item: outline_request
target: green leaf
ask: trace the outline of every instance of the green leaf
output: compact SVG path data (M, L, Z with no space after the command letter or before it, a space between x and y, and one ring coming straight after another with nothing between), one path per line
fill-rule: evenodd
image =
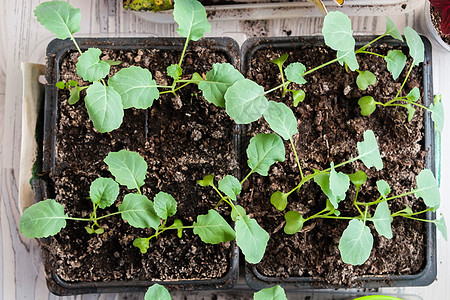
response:
M167 75L171 77L175 80L178 80L182 74L182 68L177 64L173 64L167 67Z
M406 104L406 106L408 113L408 122L409 122L413 119L416 109L410 104Z
M403 42L403 40L402 36L397 28L393 22L390 18L386 16L386 29L385 33L392 36L394 38Z
M95 230L88 226L86 226L84 227L87 233L90 234L94 234L95 232Z
M374 224L375 228L379 235L383 236L389 239L391 239L393 236L391 225L392 221L391 212L389 209L387 201L383 201L378 204L373 217L368 220L372 221Z
M63 1L52 1L50 2L45 2L37 6L34 13L37 18L38 22L51 32L56 35L57 39L65 39L71 37L75 33L79 31L80 29L81 16L80 9L76 9L68 3Z
M330 47L335 50L347 51L348 50L354 50L355 44L355 39L353 38L353 34L351 22L348 16L340 12L334 11L336 12L329 12L325 17L323 26L322 31L326 44Z
M278 285L273 287L260 290L260 291L255 293L253 299L256 300L287 300L287 298L285 292L281 286Z
M206 80L199 83L199 88L203 93L203 95L207 101L216 105L220 107L225 107L225 95L229 87L233 85L236 82L245 79L243 75L229 63L217 63L213 65L211 70L207 72L205 76Z
M405 66L407 58L400 50L393 50L389 51L387 56L384 57L385 60L387 64L387 68L392 74L394 80L396 80L402 72Z
M359 105L361 110L361 114L364 116L367 116L373 113L376 109L376 103L373 97L371 96L362 96L358 101L358 105Z
M236 200L236 195L239 195L241 191L241 185L238 179L231 175L226 175L223 179L219 181L218 186L219 190L225 193L225 195L232 199L232 200Z
M306 81L302 76L305 72L306 71L306 67L301 63L295 62L297 63L292 63L287 66L284 71L286 76L287 80L294 82L298 84L302 84L306 83Z
M55 84L55 86L59 89L65 89L66 85L64 81L60 81Z
M86 81L94 82L101 79L105 77L109 74L110 69L110 65L105 62L100 60L99 56L102 53L100 49L94 48L90 48L80 55L76 64L77 69L77 73Z
M420 91L418 87L414 87L408 94L406 97L409 101L415 102L419 100L420 98Z
M264 94L264 88L249 79L247 79L237 81L231 86L227 90L224 97L225 99L225 105L227 114L238 124L248 124L259 119L268 108L268 101Z
M368 226L366 226L362 220L352 219L349 223L348 227L344 231L339 243L339 248L342 260L345 263L353 265L360 265L364 263L369 257L373 246L373 237Z
M306 95L304 91L302 90L294 90L293 92L292 90L293 97L294 107L297 107L300 102L304 102L302 101L304 100Z
M252 138L246 152L248 157L248 165L252 172L256 172L263 176L267 176L269 168L277 161L282 162L285 160L285 151L284 144L282 140L278 135L274 134L259 134Z
M122 123L124 114L122 102L120 95L110 86L104 86L98 82L94 82L87 90L87 94L85 98L85 103L89 116L92 121L95 128L101 133L109 132L118 128L119 128Z
M380 180L376 182L377 187L380 194L385 200L387 196L391 191L391 189L388 183L384 180Z
M414 61L414 65L418 65L422 62L424 61L424 45L422 40L415 30L408 26L404 29L404 33L408 47L409 47L409 53L413 59Z
M154 209L156 213L161 219L165 220L169 217L174 216L177 211L177 203L175 199L169 194L164 192L159 192L154 198Z
M147 172L147 164L144 159L138 153L126 150L122 150L118 152L110 152L104 160L104 161L108 166L110 171L116 180L119 184L127 186L128 189L138 189L144 184L144 180Z
M383 164L379 150L376 138L372 130L368 130L364 132L364 142L357 142L357 146L359 153L358 159L362 161L367 168L374 167L379 171L383 168Z
M283 103L278 103L273 101L269 101L269 106L264 114L264 118L267 122L272 130L274 131L287 141L294 135L298 133L297 124L297 120L294 115L293 111Z
M352 174L349 174L348 176L351 182L358 188L364 184L367 180L367 176L365 172L361 170L358 171Z
M203 37L204 33L211 31L211 24L207 20L206 10L202 4L196 0L182 0L184 1L179 1L174 4L174 9L173 14L175 22L179 25L177 31L180 36L185 37L189 40L196 41Z
M64 212L64 206L51 199L46 199L48 200L41 201L25 209L20 221L20 230L25 237L30 238L41 238L55 235L63 228L65 228L67 215Z
M197 182L200 186L204 187L209 186L214 186L214 175L212 174L208 174L210 175L206 175L202 180L198 180Z
M102 209L111 206L116 200L119 194L119 184L110 178L98 178L94 180L90 186L90 190L89 194L92 202L97 205Z
M108 84L114 88L119 94L121 96L124 109L127 109L132 107L140 109L146 109L152 106L154 100L159 99L159 92L157 86L156 81L152 79L152 74L146 69L132 65L131 67L122 69L109 79Z
M303 227L305 220L300 213L299 213L295 211L288 211L285 215L284 217L286 221L285 227L284 228L284 232L287 234L294 234L300 231Z
M444 125L444 107L441 101L436 101L428 107L431 112L431 117L435 125L436 130L442 133ZM436 100L436 95L435 98Z
M140 252L144 254L147 253L149 246L149 239L147 238L136 238L133 242L133 246L134 246L140 249Z
M71 87L75 87L78 86L78 82L74 80L70 80L66 83Z
M334 195L340 198L345 199L345 195L348 189L349 189L350 181L349 177L345 174L341 172L336 172L334 168L334 164L332 161L331 166L330 176L329 178L330 184L329 182L330 189Z
M417 183L417 189L413 190L415 197L422 198L427 206L435 209L439 208L440 202L440 194L437 182L431 170L427 169L423 169L419 174L416 179Z
M279 57L275 59L269 61L275 64L281 68L288 58L289 56L288 54L284 54Z
M360 71L358 70L359 75L357 76L356 83L358 87L362 90L366 90L367 89L369 85L371 85L375 84L377 80L375 75L372 72L368 71Z
M269 240L269 235L264 229L260 227L256 220L252 219L247 215L242 217L238 217L235 224L236 236L236 242L239 247L244 255L247 262L253 264L259 263L264 255L268 240Z
M246 211L245 210L242 206L238 205L236 205L232 207L231 216L232 220L235 221L236 221L238 217L244 217L246 215Z
M153 284L152 286L148 288L145 294L144 299L145 300L171 300L171 298L170 294L167 289L163 286L158 284Z
M334 209L338 209L338 204L340 201L345 199L345 193L340 195L334 195L330 187L330 175L328 174L321 174L314 177L314 182L319 185L324 193L328 198Z
M203 81L204 81L204 80L200 74L196 72L192 75L191 79L191 83L192 82L196 84L198 84Z
M348 50L342 51L344 50L338 50L337 53L338 62L342 65L347 64L349 68L353 71L357 70L359 67L359 63L358 63L354 49L353 48Z
M180 219L177 219L173 221L175 222L168 228L177 228L177 234L178 238L182 238L183 226L183 224L181 220Z
M199 215L197 218L197 222L193 222L193 232L199 236L203 242L211 244L216 244L233 240L235 237L235 231L217 211L210 209L207 215Z
M95 230L94 229L94 233L99 234L103 234L104 233L104 229L103 228L99 228Z
M70 96L68 100L69 105L73 105L77 103L79 101L80 97L80 91L83 89L77 86L70 90Z
M287 204L287 200L288 194L285 194L279 191L277 191L273 193L270 199L271 204L277 209L277 210L282 211L286 208Z
M153 202L143 195L137 194L126 194L123 200L123 203L118 206L118 209L121 214L123 219L127 221L130 225L136 228L152 228L157 230L159 226L161 221L155 212Z
M433 221L433 222L438 230L442 235L446 242L447 240L447 230L445 220L441 213L441 217L440 218Z

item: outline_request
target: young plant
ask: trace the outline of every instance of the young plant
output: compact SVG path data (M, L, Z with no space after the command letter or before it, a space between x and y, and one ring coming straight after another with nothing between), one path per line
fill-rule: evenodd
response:
M281 286L277 285L270 288L263 289L259 291L254 293L253 300L287 300L287 298L284 290ZM162 300L170 300L172 299L168 290L163 286L158 284L154 284L148 288L144 296L144 300L155 300L153 299Z
M197 221L190 226L185 226L180 219L175 219L171 225L167 226L168 218L176 214L177 208L177 202L171 195L160 191L154 198L154 209L157 215L160 219L159 226L153 228L155 229L155 233L149 237L143 238L136 238L133 243L133 245L139 248L142 253L146 253L149 247L149 243L151 239L156 238L162 233L167 230L177 230L177 236L181 238L184 229L193 229L193 232L199 236L203 242L211 244L216 244L233 240L235 237L235 233L233 229L219 213L213 209L210 209L206 215L197 215Z
M123 121L124 109L130 108L145 109L151 107L154 101L158 99L160 94L171 93L175 95L178 90L192 83L197 84L204 79L196 72L191 79L187 80L182 78L183 71L181 66L190 40L196 41L200 39L204 33L210 31L211 26L206 17L206 12L203 6L196 0L179 0L174 6L174 18L179 26L177 30L180 35L187 38L179 63L167 67L167 75L173 78L173 83L169 86L161 86L157 84L149 70L134 66L122 69L106 81L111 65L116 65L121 63L112 61L100 59L101 50L96 48L90 48L83 52L73 35L80 30L81 11L72 7L69 3L61 1L45 2L36 7L34 12L39 22L60 39L71 38L80 56L76 65L78 75L91 84L80 87L76 81L62 82L57 84L57 88L68 88L70 92L69 104L75 104L80 98L80 92L86 88L85 106L94 126L100 133L109 132L119 128ZM168 89L160 93L159 89Z
M259 134L251 139L247 151L248 161L247 161L250 171L247 175L241 182L232 175L228 175L222 178L216 187L214 180L214 175L206 175L203 179L198 181L198 184L205 187L210 186L216 191L220 198L217 206L224 202L228 204L232 209L231 214L232 220L235 221L236 242L244 255L247 262L255 264L260 262L264 255L269 238L269 234L253 219L248 215L244 207L235 204L237 197L241 192L243 184L254 172L267 177L269 168L277 161L284 161L285 157L285 150L283 142L280 137L275 134Z
M104 230L97 221L120 214L131 226L138 228L144 228L157 227L159 224L159 219L154 210L152 202L142 195L140 189L144 183L147 170L147 165L145 161L138 153L126 150L122 150L118 152L111 152L104 160L115 179L107 178L99 178L92 182L90 188L89 197L93 206L93 211L88 218L69 217L64 211L64 206L60 204L53 199L48 199L37 203L24 210L20 223L20 230L27 238L41 238L55 235L66 226L66 220L82 221L87 222L92 224L85 227L86 231L91 234L93 233L102 234ZM96 215L98 208L104 209L114 204L119 194L119 184L125 186L130 190L136 190L138 193L130 193L125 196L122 203L118 207L118 212L111 213L101 216Z

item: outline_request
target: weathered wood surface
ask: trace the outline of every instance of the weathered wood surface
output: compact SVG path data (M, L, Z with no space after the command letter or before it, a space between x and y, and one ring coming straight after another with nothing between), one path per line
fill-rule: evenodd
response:
M46 288L42 265L39 261L39 252L35 241L24 238L18 231L20 212L18 193L19 164L21 144L21 126L22 78L20 66L21 62L45 63L45 46L54 38L34 19L33 10L42 0L21 0L11 1L1 0L0 5L0 116L3 116L0 123L0 180L1 184L0 205L0 299L143 299L143 294L118 294L88 295L72 297L57 297L50 294ZM176 36L174 24L157 24L143 20L128 12L123 11L118 0L101 0L95 1L81 0L69 2L82 10L82 29L78 36ZM248 37L264 35L269 36L286 36L288 31L292 35L316 35L320 33L322 18L300 18L296 19L278 19L266 21L237 21L213 22L213 32L208 36L231 36L241 43ZM385 289L381 291L407 299L446 299L450 297L450 248L438 234L438 280L429 287ZM449 111L450 87L447 75L450 68L450 53L444 52L435 43L433 59L434 88L436 93L442 93L446 110ZM450 194L450 169L445 169L450 163L450 156L444 154L450 153L450 143L447 137L450 129L447 121L444 131L442 150L442 167L441 193L443 200L441 211L450 217L450 207L445 197ZM251 299L250 293L241 291L215 293L208 292L176 294L177 299L224 299ZM356 34L384 32L384 19L375 17L352 17ZM391 16L399 26L410 25L419 29L423 27L419 18L414 19L414 14L410 13L406 15ZM318 293L288 294L289 299L303 299L308 294L313 299L332 299L338 295Z

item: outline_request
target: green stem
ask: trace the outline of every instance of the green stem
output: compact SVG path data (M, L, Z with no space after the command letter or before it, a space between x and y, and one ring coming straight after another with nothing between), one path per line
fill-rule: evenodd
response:
M363 214L359 207L357 203L357 199L359 192L360 187L358 187L356 191L355 200L354 198L353 204L356 208L360 214L362 217L363 215Z
M282 84L269 90L264 92L261 96L263 96L272 92L280 88L284 88L283 89L290 83L291 83L291 81L287 81Z
M324 67L338 61L341 57L339 58L337 58L325 63L314 68L309 70L302 74L302 78L303 77L309 74L314 72L315 71Z
M399 97L397 96L401 95L400 94L403 88L406 83L407 79L408 79L413 67L414 67L414 60L411 64L411 65L405 78L403 82L394 99Z
M399 215L402 217L414 220L416 220L424 222L434 223L434 220L430 220L418 218L413 217L406 215Z
M383 199L382 196L378 196L380 197L375 201L369 202L368 203L362 202L356 202L357 205L362 205L369 206L377 204L384 201L387 201Z
M403 214L402 211L401 211L391 214L392 217L401 216L410 216L422 214L428 212L426 211L430 211L431 208L429 208L422 211L418 212L417 212L410 214Z
M253 172L253 170L251 170L244 179L240 182L241 186L242 186L244 182L248 179Z
M298 158L294 144L292 138L290 138L290 143L293 150L293 152L295 156L296 161L298 166L301 177L303 179L304 177L300 163Z
M186 40L181 56L180 60L178 65L181 67L184 56L189 42L189 39L186 39Z
M358 51L364 51L366 48L380 39L386 36L388 34L384 33L365 45L360 48L354 52L359 53L361 53Z
M354 53L359 54L368 54L381 57L384 58L385 58L385 56L380 54L368 51L361 51L363 50L359 51L359 50Z
M75 46L77 49L77 50L80 54L81 56L82 52L80 48L73 35L71 33L70 35L71 39L75 45Z
M117 212L109 214L96 218L98 219L96 220L100 220L108 217L112 217L110 216L121 214L121 212Z

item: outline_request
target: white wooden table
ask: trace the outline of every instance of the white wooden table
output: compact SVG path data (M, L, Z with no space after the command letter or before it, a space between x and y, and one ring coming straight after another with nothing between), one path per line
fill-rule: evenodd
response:
M20 150L21 122L22 80L20 62L45 63L45 47L54 37L39 24L32 13L34 9L42 0L0 0L0 114L3 118L0 123L0 180L1 184L0 205L0 299L143 299L143 294L88 295L72 297L57 297L50 294L47 289L35 241L24 238L19 232L18 227L20 216L18 201L19 156ZM82 11L82 29L78 36L176 36L176 26L172 24L157 24L143 20L122 9L119 0L80 0L70 2ZM318 17L285 19L251 22L237 21L213 22L213 32L208 36L231 36L241 43L248 37L261 35L270 36L285 36L290 30L292 35L314 35L320 33L322 18ZM438 278L431 286L416 288L384 288L381 292L407 299L450 299L450 248L438 234ZM450 74L450 53L446 52L433 42L433 64L434 92L442 94L446 112L450 112L450 81L446 75ZM441 210L450 222L450 206L447 199L450 194L450 167L450 156L446 155L450 150L450 122L446 122L442 143L442 167L441 190L442 201ZM384 32L384 19L375 17L352 17L355 34L368 34ZM209 292L177 294L175 298L190 299L216 299L216 295L221 299L251 299L250 293L242 291L214 293ZM403 15L390 16L398 26L410 25L426 35L425 28L420 19L421 10ZM315 294L308 293L304 295L288 294L289 299L303 299L308 294L312 299L333 299L332 294L325 295L321 293Z

